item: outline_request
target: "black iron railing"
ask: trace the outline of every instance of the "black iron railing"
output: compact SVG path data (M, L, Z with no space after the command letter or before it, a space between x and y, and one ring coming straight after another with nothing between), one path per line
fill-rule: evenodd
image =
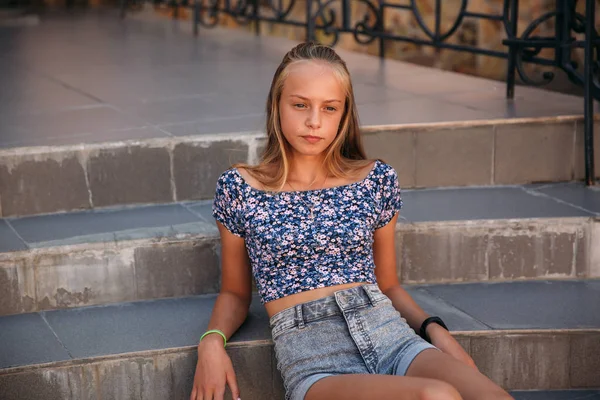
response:
M496 57L506 58L508 62L507 79L507 98L513 99L517 73L524 83L539 86L551 82L556 74L550 71L545 72L537 79L529 75L523 63L530 63L562 69L573 83L584 87L584 121L586 183L591 186L595 182L593 134L593 99L600 100L599 64L600 54L600 42L595 26L595 0L585 0L586 11L584 16L576 11L578 0L557 0L555 9L544 14L533 21L518 35L519 0L504 0L502 8L498 14L477 13L468 11L468 0L461 0L459 12L448 30L442 31L442 0L435 0L434 11L435 16L433 29L428 26L416 0L406 0L406 4L394 4L381 0L305 0L305 11L299 19L292 12L298 0L195 0L192 4L185 0L167 0L167 4L173 7L175 17L179 7L191 7L194 15L193 21L194 33L198 34L198 26L209 28L217 25L221 15L228 15L242 25L253 24L256 34L260 34L260 21L299 26L305 29L307 40L314 40L318 31L322 32L330 45L335 45L341 34L351 34L358 43L369 44L378 41L380 58L385 56L385 45L387 41L399 41ZM456 34L467 19L484 19L499 22L506 33L505 50L501 51L453 43L448 40ZM412 13L423 35L416 37L391 33L384 24L386 12L391 9L400 9ZM555 31L552 36L542 37L536 34L536 27L554 19ZM364 16L357 21L351 17L351 1L365 8ZM582 72L573 57L576 48L584 48L584 66ZM541 55L543 49L554 49L554 58L549 58ZM143 0L121 0L121 11L123 16L129 2ZM576 34L584 38L578 41Z

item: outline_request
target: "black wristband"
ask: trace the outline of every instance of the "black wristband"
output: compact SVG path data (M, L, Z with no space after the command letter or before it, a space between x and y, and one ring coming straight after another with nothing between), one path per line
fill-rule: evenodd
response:
M427 335L426 330L427 326L431 323L436 323L441 326L445 329L448 330L447 326L444 323L440 318L436 316L431 316L433 317L426 318L423 322L420 329L419 335L425 340L430 343L432 343L430 339Z

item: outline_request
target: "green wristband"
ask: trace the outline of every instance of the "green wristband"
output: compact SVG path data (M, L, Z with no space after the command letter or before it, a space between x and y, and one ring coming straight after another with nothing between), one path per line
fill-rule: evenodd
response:
M206 332L201 336L200 340L201 342L203 338L209 334L213 333L217 333L221 335L223 337L224 343L224 347L226 347L227 342L226 335L221 331L217 329L213 329Z

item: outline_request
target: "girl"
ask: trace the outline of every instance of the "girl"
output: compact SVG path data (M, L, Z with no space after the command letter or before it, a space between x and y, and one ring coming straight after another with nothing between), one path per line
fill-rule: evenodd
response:
M509 395L476 370L472 360L448 332L440 318L429 318L400 285L396 273L395 230L399 210L402 205L396 172L381 160L367 160L361 143L357 113L350 76L345 63L330 47L304 42L288 52L275 73L267 102L267 146L259 165L236 165L219 176L212 211L220 231L222 251L222 284L209 325L198 346L198 358L191 400L221 400L228 384L236 400L240 395L231 361L224 349L227 340L245 320L251 300L251 272L269 317L279 370L283 377L287 400L385 399L511 399Z

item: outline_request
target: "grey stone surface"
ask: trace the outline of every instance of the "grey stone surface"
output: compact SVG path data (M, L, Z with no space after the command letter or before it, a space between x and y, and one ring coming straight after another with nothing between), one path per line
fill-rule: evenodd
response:
M177 145L173 151L173 163L177 200L181 201L201 199L211 199L214 195L216 182L220 174L236 162L248 162L248 145L242 141L224 140L223 141L209 142L183 143Z
M600 333L586 335L582 335L574 333L571 337L571 365L570 378L572 387L583 388L596 388L600 387L600 358L596 356L600 353Z
M596 187L589 187L581 183L571 182L573 183L562 183L543 186L533 190L535 191L560 200L566 203L596 214L600 215L600 188Z
M72 356L77 358L174 347L193 346L198 342L199 336L207 327L216 295L187 298L167 299L65 310L57 310L45 313L47 320ZM231 338L231 342L268 338L270 334L267 315L255 297L248 318L237 333Z
M278 63L295 42L267 36L257 37L241 30L223 29L203 30L201 41L196 40L189 31L187 22L178 24L162 19L139 19L131 15L125 21L116 21L113 14L97 11L69 16L57 14L44 15L37 29L15 28L0 32L3 65L17 65L21 68L3 68L0 85L4 89L0 102L6 110L0 119L7 132L0 140L0 147L92 141L111 132L121 131L123 139L133 138L137 131L129 128L153 128L156 123L196 121L220 115L230 118L248 110L264 112L265 96ZM517 105L505 100L503 83L442 71L390 60L381 63L377 57L337 49L352 73L362 123L369 125L436 122L505 117L551 116L583 112L580 100L571 96L555 94L533 88L519 88ZM245 128L234 124L225 130ZM542 99L545 107L534 107ZM222 131L221 124L214 127Z
M181 232L184 227L189 227L195 223L198 224L202 221L192 213L180 205L172 204L170 205L142 206L133 208L96 210L90 211L27 217L11 219L11 223L24 240L34 247L94 242L99 241L112 241L118 239L166 236Z
M562 334L546 334L536 335L516 334L514 335L480 336L471 338L471 355L480 372L507 390L526 389L570 389L569 374L569 336Z
M424 282L465 281L479 281L488 279L489 272L485 261L488 241L485 230L479 230L478 234L474 234L468 229L459 229L450 226L420 227L412 227L400 230L396 235L396 240L398 263L402 282L411 282L415 283Z
M57 138L72 137L76 139L104 132L119 130L126 132L127 129L146 126L145 122L133 116L125 115L109 105L100 105L102 106L77 108L72 109L68 108L52 112L24 115L13 115L0 117L0 123L3 127L1 144L5 147L13 146L36 145L41 138L43 144L48 144L48 138Z
M594 214L544 196L538 196L519 187L502 186L498 187L481 187L477 188L404 190L402 193L404 204L401 215L410 222L458 220L495 219L518 218L536 218L590 216ZM555 196L564 192L562 188L556 191Z
M500 184L530 183L552 181L565 181L573 178L573 171L575 127L575 122L570 122L550 124L543 122L536 124L508 125L500 125L496 127L494 179L493 183Z
M93 400L98 400L94 374L95 366L87 366L74 366L63 368L49 368L30 371L16 374L0 375L0 391L3 400L13 400L34 399L41 398L51 400L80 399Z
M0 219L0 252L8 252L13 251L26 250L27 248L26 244L23 242L11 228L5 220Z
M216 240L203 240L198 242L173 243L169 245L158 247L153 246L137 248L134 250L137 298L142 299L215 293L219 291L220 283L220 259Z
M444 129L417 132L416 137L416 179L415 186L420 187L484 185L492 183L492 164L494 148L494 129L492 125L487 127Z
M0 317L0 368L6 368L32 364L37 364L70 359L70 355L56 338L51 330L44 321L40 314L36 313L27 314Z
M15 259L7 262L0 262L0 316L5 315L25 313L35 311L36 306L35 297L35 278L34 269L22 259Z
M169 150L163 147L154 148L135 146L113 149L101 149L95 154L90 155L87 167L92 200L95 207L109 206L119 204L169 202L173 200L172 195Z
M3 216L12 216L45 213L67 210L90 208L89 195L87 187L84 168L74 154L58 154L39 155L35 157L3 157L0 161L0 186L2 193L0 204Z
M525 282L462 284L425 286L424 290L436 295L474 318L495 329L539 329L600 328L600 315L597 311L597 306L600 302L600 285L589 284L585 281L531 281Z
M462 331L485 330L489 330L489 327L478 321L459 309L421 288L413 288L409 286L404 287L418 305L427 313L431 315L436 315L441 317L451 331Z
M133 251L129 249L114 250L107 246L103 249L72 249L67 252L55 254L51 252L40 254L34 258L32 264L36 271L36 310L45 310L59 308L67 308L98 304L132 301L136 298L135 287L135 274L133 264Z

